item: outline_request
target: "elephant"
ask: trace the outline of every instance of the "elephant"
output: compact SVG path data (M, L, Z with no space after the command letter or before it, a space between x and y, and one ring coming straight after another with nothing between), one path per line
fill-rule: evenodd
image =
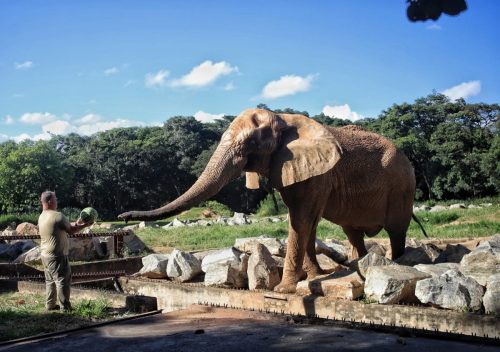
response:
M288 210L288 242L282 280L275 288L275 292L294 293L298 281L325 273L319 265L315 255L316 229L321 217L341 226L352 246L354 258L364 256L367 252L364 242L364 234L372 238L384 228L389 234L393 260L404 254L406 233L413 214L413 203L416 184L413 168L407 157L386 138L353 125L337 128L325 126L306 116L295 114L276 113L266 109L248 109L235 118L223 135L219 144L203 172L191 188L171 202L157 209L148 211L130 211L119 215L120 219L127 221L132 219L155 220L178 214L212 197L226 184L246 171L246 186L251 189L259 188L259 176L267 178L271 186L279 191Z

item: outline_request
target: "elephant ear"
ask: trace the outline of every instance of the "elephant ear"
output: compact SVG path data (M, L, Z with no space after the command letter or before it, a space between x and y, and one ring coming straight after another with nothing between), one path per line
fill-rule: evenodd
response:
M282 129L280 146L273 155L270 166L269 175L271 185L276 188L282 188L308 179L325 173L333 168L340 158L342 151L340 146L335 138L327 129L317 122L305 116L284 114L277 117L284 120L286 124L286 128Z
M258 173L254 172L247 172L245 173L246 179L246 188L251 189L258 189L260 188L259 181L259 177Z

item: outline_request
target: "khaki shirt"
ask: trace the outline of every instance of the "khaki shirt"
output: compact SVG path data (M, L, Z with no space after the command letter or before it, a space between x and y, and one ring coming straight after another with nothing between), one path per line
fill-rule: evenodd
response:
M71 227L70 223L62 213L52 210L44 210L39 217L38 222L39 231L41 239L41 255L47 257L54 257L68 255L69 242L68 239L68 233Z

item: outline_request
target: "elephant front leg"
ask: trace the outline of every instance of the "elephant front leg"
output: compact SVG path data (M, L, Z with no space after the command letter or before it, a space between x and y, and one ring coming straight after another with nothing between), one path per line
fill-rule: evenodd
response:
M290 221L288 239L287 249L281 283L274 288L274 292L287 293L294 293L296 290L296 286L298 282L306 278L306 274L302 268L305 254L307 238L299 229L292 226L292 221Z

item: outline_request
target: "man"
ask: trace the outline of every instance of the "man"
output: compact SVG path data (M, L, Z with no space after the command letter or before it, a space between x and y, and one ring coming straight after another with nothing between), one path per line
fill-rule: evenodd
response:
M85 224L79 220L76 224L71 224L63 214L57 211L57 200L55 192L49 191L45 191L41 195L42 212L38 220L39 231L41 239L41 257L45 275L46 287L46 310L49 311L58 309L67 311L71 310L70 297L71 271L70 265L68 259L68 251L69 247L68 234L75 233L91 224ZM58 299L59 305L55 304Z

